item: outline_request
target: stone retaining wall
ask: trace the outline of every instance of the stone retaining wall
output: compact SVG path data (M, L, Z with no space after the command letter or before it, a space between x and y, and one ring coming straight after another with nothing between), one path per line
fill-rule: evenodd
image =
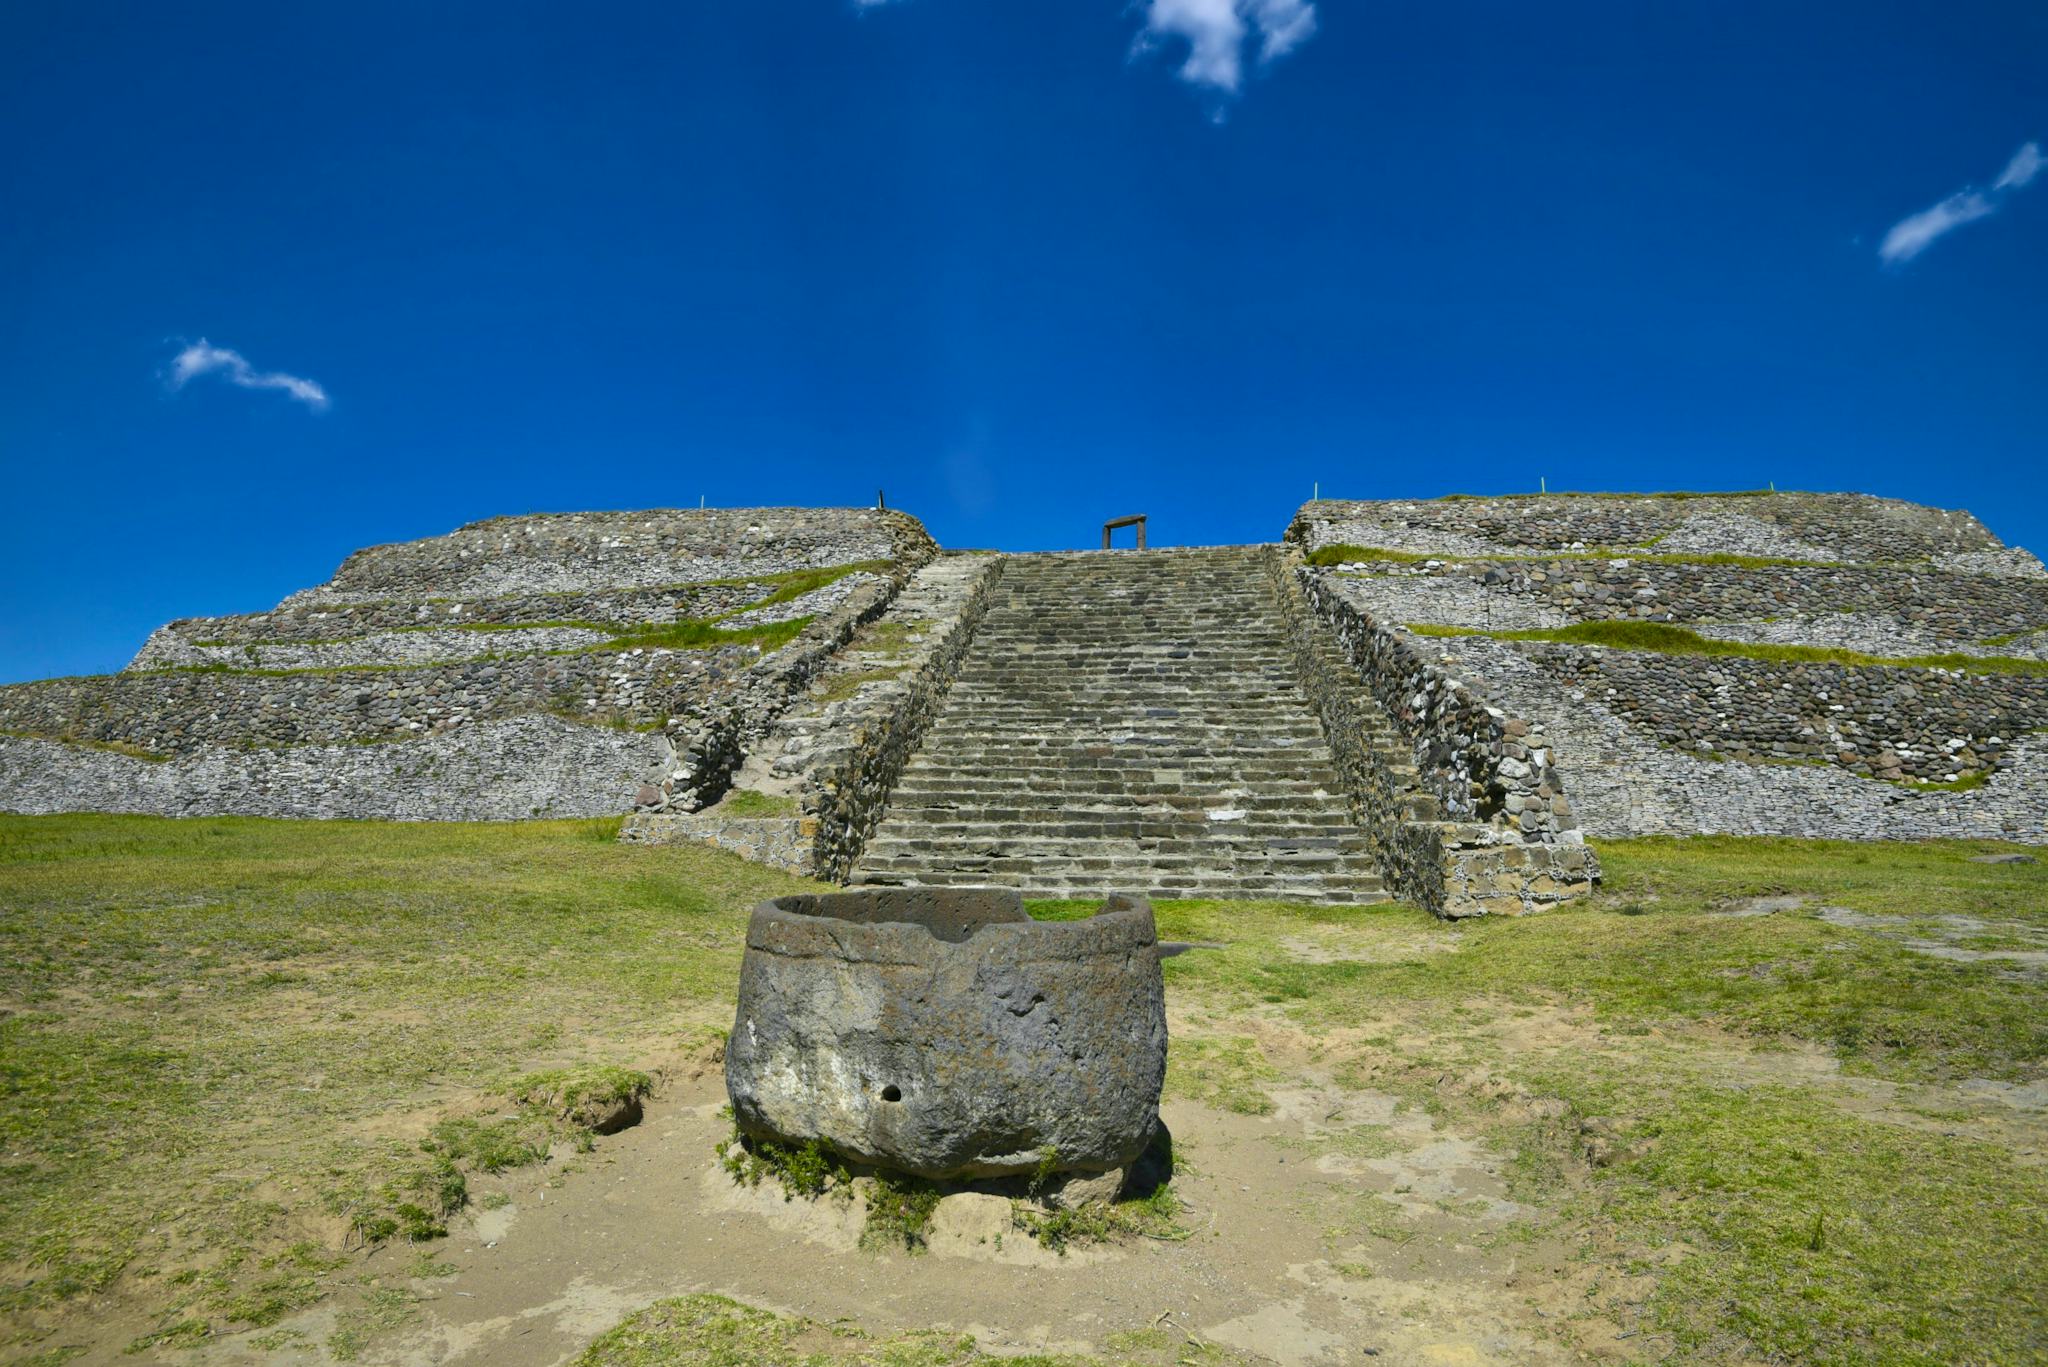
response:
M467 734L520 737L544 801L524 806L560 812L559 766L597 759L578 810L622 811L650 781L688 807L716 798L745 749L936 549L913 517L873 510L766 510L501 518L431 541L359 552L325 588L292 597L274 613L181 622L156 634L139 659L183 666L0 687L0 730L42 739L12 747L17 762L0 785L0 806L45 810L72 792L76 810L102 810L111 798L109 774L140 776L124 786L149 796L117 810L250 811L279 815L530 815L511 799L469 802L460 774L438 770L452 790L438 807L401 782L390 794L365 788L435 754L473 754L447 740ZM767 654L750 642L695 649L588 647L615 637L583 628L463 631L459 624L560 621L572 613L624 626L742 608L773 593L760 577L894 557L887 574L855 572L789 601L733 615L736 628L812 617L796 640ZM95 746L132 747L176 761L154 766ZM679 577L753 576L744 583L677 585ZM556 742L561 762L534 754L535 737ZM484 738L472 756L485 763L500 748Z
M1973 642L1960 642L1939 631L1886 613L1842 612L1784 618L1754 623L1701 624L1693 628L1702 637L1752 644L1805 646L1848 650L1870 655L1901 657L1956 655L2048 660L2048 631Z
M1343 543L1444 555L1631 547L1859 562L1918 561L1946 555L2004 551L2003 543L1970 514L1855 494L1782 493L1757 495L1623 496L1554 495L1403 501L1314 501L1302 507L1287 536L1307 550ZM2007 562L2038 572L2038 560L2006 557Z
M1331 575L1302 566L1297 552L1288 551L1278 601L1294 638L1303 682L1322 716L1361 823L1372 835L1391 885L1398 893L1444 916L1533 908L1584 893L1598 877L1598 865L1582 841L1546 738L1527 722L1491 707L1413 648L1412 638L1383 626L1344 597ZM1448 821L1413 820L1395 775L1356 738L1368 731L1368 722L1346 698L1345 681L1322 677L1332 654L1347 662L1411 745L1418 776ZM1319 628L1330 633L1337 649L1325 653L1309 635ZM1294 611L1297 592L1313 613Z
M526 715L382 745L309 745L277 750L201 750L159 763L52 740L0 736L0 810L34 814L89 811L172 816L242 815L291 818L473 821L616 815L643 770L664 760L664 737L581 725L551 717Z
M1522 652L1566 689L1589 696L1673 749L1752 760L1824 762L1882 779L1944 781L1996 769L2019 738L2048 726L2048 677L1961 674L1937 670L1788 663L1729 657L1699 657L1527 642Z
M1686 624L1755 622L1766 619L1816 617L1847 612L1885 614L1925 639L1964 646L2017 632L2048 628L2048 580L1865 566L1777 566L1766 568L1614 558L1411 564L1369 561L1345 569L1373 585L1364 591L1398 620L1498 630L1563 625L1571 621L1631 619ZM1899 645L1874 637L1852 648L1875 654L1904 654Z
M957 668L1000 575L1001 557L977 554L945 557L920 567L886 608L859 623L759 733L743 733L737 724L715 735L721 785L672 783L642 791L640 806L620 838L650 844L704 841L808 875L843 880L877 824L902 767L916 748ZM791 818L736 818L715 801L729 790L790 797L801 813ZM695 754L710 741L701 740L678 758L679 772L689 772ZM695 811L705 793L716 803Z
M671 716L668 729L678 757L668 772L648 776L659 796L638 805L693 812L718 800L732 785L734 775L750 751L759 745L788 707L828 669L858 630L884 613L914 571L898 564L885 576L869 577L843 596L831 612L813 621L794 642L766 657L692 711Z
M2048 845L2048 737L2007 738L1999 765L1980 787L1961 791L1923 790L1861 776L1836 766L1711 760L1661 744L1650 731L1609 706L1599 691L1567 686L1529 655L1529 646L1481 637L1412 639L1475 689L1546 734L1569 781L1574 814L1589 837L1715 833L1859 840L1959 838L2000 839Z
M1440 842L1418 837L1416 818L1434 814L1415 811L1419 804L1385 754L1370 742L1383 713L1328 622L1313 609L1298 577L1302 561L1292 548L1277 551L1266 559L1276 606L1294 658L1296 677L1322 724L1334 764L1341 775L1350 812L1391 891L1440 914L1444 911Z
M873 509L760 508L551 514L493 519L468 525L445 536L366 549L349 556L327 586L285 600L289 603L436 596L482 596L603 589L642 588L880 560L920 563L936 550L919 522L903 513Z
M233 670L309 671L400 665L447 664L491 656L529 655L576 650L606 644L618 633L565 626L504 630L446 628L372 633L345 639L302 643L270 642L229 645L200 645L166 628L154 633L137 659L149 664L131 664L124 673L146 673L171 669L214 668Z
M165 755L188 754L206 747L271 748L338 742L378 742L516 715L553 711L651 728L702 709L722 686L737 679L760 658L759 647L738 645L709 650L580 653L434 666L274 675L200 671L125 674L57 680L0 688L0 730L130 745Z
M462 599L384 600L357 602L296 602L269 612L174 621L153 633L128 668L137 670L208 662L204 650L257 644L330 643L384 633L587 621L621 627L659 625L723 615L772 593L773 583L755 581L727 584L677 584L638 590L596 590Z
M992 556L974 579L952 620L939 624L919 665L873 699L865 722L852 730L849 747L830 768L819 772L803 799L806 814L817 822L811 870L819 877L843 883L883 815L892 790L938 712L1002 577L1003 558Z

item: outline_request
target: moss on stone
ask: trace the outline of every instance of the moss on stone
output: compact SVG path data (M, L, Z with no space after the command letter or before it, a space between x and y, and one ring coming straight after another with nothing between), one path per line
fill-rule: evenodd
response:
M1948 654L1905 657L1880 657L1839 648L1747 643L1707 638L1680 626L1640 620L1603 620L1576 623L1562 628L1497 631L1422 623L1406 623L1407 630L1420 637L1443 638L1482 636L1502 640L1586 645L1668 654L1742 658L1782 663L1809 663L1861 667L1937 669L1970 673L2048 677L2048 661L2011 657Z

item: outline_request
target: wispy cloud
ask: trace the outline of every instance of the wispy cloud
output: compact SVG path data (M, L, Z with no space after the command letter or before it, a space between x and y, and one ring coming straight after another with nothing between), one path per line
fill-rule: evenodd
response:
M233 350L214 346L203 338L184 348L172 361L166 377L167 385L175 392L194 379L212 373L241 388L279 390L316 412L327 410L330 401L325 389L315 381L281 372L261 372L254 369L241 354Z
M1318 23L1315 0L1142 0L1143 20L1132 50L1141 55L1181 40L1187 44L1187 55L1177 73L1184 81L1220 96L1235 96L1240 92L1247 64L1247 45L1255 41L1254 66L1263 67L1290 53L1314 36ZM889 5L897 0L853 0L854 9L865 11Z
M1877 251L1885 265L1904 265L1956 227L1993 215L2010 193L2026 187L2042 169L2044 159L2039 144L2029 141L2014 154L1987 193L1970 186L1951 195L1929 208L1902 219L1888 230Z
M2032 181L2042 168L2044 160L2039 144L2029 141L2015 153L1993 186L1994 191L2024 187Z
M1263 66L1291 52L1313 36L1318 25L1315 5L1308 0L1148 0L1135 50L1147 52L1176 39L1185 41L1189 52L1178 73L1185 82L1225 95L1235 95L1241 89L1246 63L1246 45L1255 35L1257 42L1256 64Z

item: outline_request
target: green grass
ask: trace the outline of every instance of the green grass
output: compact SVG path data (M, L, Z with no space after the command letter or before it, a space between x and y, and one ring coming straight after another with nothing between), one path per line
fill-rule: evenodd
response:
M1079 1367L1099 1360L1059 1356L991 1356L979 1350L972 1336L930 1331L909 1332L877 1341L855 1329L776 1314L717 1296L698 1295L657 1302L605 1334L574 1360L572 1367L777 1367L970 1367L999 1363L1006 1367Z
M831 1146L815 1139L800 1145L750 1138L737 1132L717 1145L716 1155L721 1166L736 1184L757 1188L768 1178L781 1190L784 1201L814 1201L824 1197L850 1201L855 1195L855 1177ZM862 1249L898 1250L917 1255L926 1249L928 1225L944 1193L933 1183L905 1174L877 1171L866 1182L867 1209L859 1242Z
M1229 944L1165 961L1168 980L1236 1012L1267 1002L1321 1030L1354 1023L1384 1004L1456 1011L1481 996L1580 1005L1605 1024L1630 1029L1710 1023L1766 1042L1782 1038L1824 1045L1852 1070L1900 1080L1941 1081L1970 1075L2017 1081L2048 1070L2048 985L2009 977L1986 965L1955 963L1905 952L1884 935L1834 927L1807 913L1745 918L1714 914L1725 901L1763 893L1794 894L1872 914L1923 917L1949 912L2048 928L2048 865L1973 865L1965 856L2007 848L1987 843L1871 844L1725 837L1599 842L1607 882L1598 897L1533 916L1448 924L1405 909L1362 912L1244 903L1177 903L1162 918L1162 937ZM1318 927L1341 932L1347 944L1388 960L1310 963L1272 952L1274 941ZM1201 1077L1224 1045L1206 1041L1182 1065ZM1224 1075L1249 1081L1258 1077L1255 1055ZM1401 955L1400 946L1450 951Z
M1965 792L1980 788L1988 782L1991 775L1989 770L1976 770L1947 781L1927 780L1910 780L1904 785L1917 791L1936 792Z
M751 904L807 884L704 847L630 851L615 844L617 821L476 825L0 816L0 1268L0 1315L37 1313L121 1285L163 1285L179 1271L234 1270L206 1299L232 1297L260 1249L291 1242L296 1219L337 1216L351 1240L429 1236L461 1202L460 1177L524 1156L558 1133L541 1124L493 1122L515 1090L574 1093L636 1077L599 1071L635 1048L656 1056L683 1048L678 1012L722 1025ZM294 1188L304 1206L294 1215L270 1194Z
M1590 491L1582 492L1552 491L1486 495L1454 494L1440 496L1437 501L1491 501L1508 499L1579 498L1622 500L1647 498L1678 501L1724 498L1768 497L1791 492L1772 489L1752 490L1715 491L1603 492Z
M638 648L680 650L708 649L726 645L757 644L765 651L777 650L800 634L815 618L805 616L784 621L730 628L718 625L727 618L695 619L624 629L587 623L564 624L617 632L610 640L590 645L532 652L493 652L454 660L281 668L233 665L222 662L168 666L132 671L133 675L212 674L251 677L329 676L422 671L470 664L549 656L617 653ZM738 611L750 611L756 604Z
M1094 1202L1048 1211L1020 1201L1013 1204L1013 1225L1046 1248L1062 1253L1071 1248L1141 1238L1180 1243L1189 1237L1189 1231L1177 1223L1183 1207L1169 1185L1162 1183L1145 1195L1112 1203Z
M1315 1046L1352 1081L1407 1095L1514 1154L1519 1198L1556 1204L1642 1251L1683 1247L1649 1304L1652 1319L1690 1361L1856 1363L2035 1362L2048 1300L2048 1173L1992 1139L1902 1127L1861 1115L1825 1076L1772 1065L1779 1047L1820 1047L1846 1071L1915 1086L1979 1077L2023 1082L2048 1075L2048 983L1979 964L1957 964L1910 952L1899 934L1833 927L1813 914L1822 904L1914 919L1961 913L2048 931L2048 866L1984 866L1967 859L1996 845L1862 845L1702 837L1602 844L1608 882L1599 897L1529 918L1445 925L1404 909L1345 912L1264 904L1168 903L1161 934L1231 944L1166 961L1170 993L1229 1019L1276 1009L1313 1041L1374 1025L1365 1042ZM1600 1042L1550 1053L1505 1047L1532 1011L1583 1012ZM1577 1180L1575 1117L1602 1117L1645 1144L1644 1152ZM1466 1094L1444 1081L1477 1070L1565 1104L1564 1119L1530 1120L1504 1108L1488 1089ZM1305 932L1339 933L1371 962L1292 962L1273 946ZM1812 899L1805 910L1758 917L1722 915L1731 899L1787 892ZM1277 1068L1247 1036L1247 1073Z
M1955 654L1902 657L1880 657L1843 649L1790 645L1759 644L1713 639L1671 624L1634 620L1604 620L1575 623L1563 628L1498 631L1417 623L1406 624L1409 631L1421 636L1439 638L1485 636L1501 640L1555 642L1684 655L1743 658L1783 663L1817 663L1859 667L1925 668L2038 677L2048 676L2048 661L2009 657L1983 657Z
M800 570L749 582L775 583L776 587L769 595L729 614L756 610L790 601L856 573L884 573L890 569L892 561L876 560L812 569Z
M704 649L737 644L754 644L769 652L790 643L814 620L813 616L743 627L727 627L721 624L739 615L788 602L858 572L876 573L889 569L890 561L865 562L680 586L756 585L770 588L765 596L715 617L627 627L618 624L576 619L510 624L479 622L436 624L388 629L394 632L457 630L481 632L571 628L607 633L611 638L601 643L558 650L517 653L498 652L455 661L279 668L212 662L202 664L162 666L133 672L140 674L221 674L258 677L349 674L447 668L450 664L508 660L542 654L612 653L634 649ZM320 645L361 638L334 638L326 641L262 642L247 644ZM241 643L199 642L203 646Z
M729 629L716 624L723 619L691 620L643 628L620 634L605 644L583 648L583 653L610 653L636 648L659 649L699 649L736 644L758 644L764 652L779 649L801 634L815 618L804 616L783 621Z
M1380 562L1413 563L1452 558L1374 547L1366 547L1345 543L1326 545L1308 553L1305 559L1312 566L1327 567L1353 563Z
M732 789L717 805L717 814L738 818L776 818L797 816L801 809L798 801L794 796L770 794L750 789Z
M864 684L898 678L904 671L904 667L893 667L846 671L832 677L813 693L814 697L826 702L842 701L853 697Z
M1373 562L1420 563L1431 561L1454 563L1538 564L1565 561L1602 561L1625 560L1635 563L1720 566L1759 569L1795 567L1814 568L1842 568L1845 562L1745 555L1727 552L1677 553L1648 553L1635 548L1613 548L1586 551L1535 550L1481 554L1421 553L1334 543L1308 554L1307 563L1321 567Z
M765 595L729 612L726 616L788 601L856 572L884 573L894 562L878 560L771 574L666 584L653 587L645 592L677 592L710 587L760 587ZM376 628L362 634L397 634L445 631L487 632L569 628L615 633L628 628L619 623L573 618L526 622L456 621ZM248 642L206 638L193 643L198 646L219 648L251 645L329 645L362 638L358 636ZM587 596L588 590L560 590L520 596L526 597L577 599ZM373 607L416 602L438 604L458 601L446 598L429 598L421 600L378 600L361 606Z
M171 757L127 742L90 739L67 733L45 735L32 732L0 728L0 736L22 739L49 740L64 744L118 754L152 763L166 763Z
M653 1093L654 1079L643 1071L605 1064L585 1064L530 1073L516 1081L508 1090L514 1103L582 1131L592 1130L622 1105L637 1104Z
M1643 1357L1704 1363L2013 1364L2036 1361L2048 1309L2048 1171L1971 1123L1953 1083L1978 1078L2025 1084L2048 1076L2048 983L1997 963L1952 963L1910 949L1946 915L1976 917L1975 939L2024 947L2048 935L2048 865L1975 865L1995 844L1871 845L1703 837L1601 844L1608 882L1598 896L1530 917L1447 924L1408 908L1160 902L1164 937L1222 945L1168 959L1172 1095L1256 1117L1284 1087L1388 1091L1507 1157L1512 1195L1569 1231L1603 1275L1651 1274ZM167 1348L278 1325L343 1278L327 1272L370 1232L432 1240L477 1177L570 1140L580 1103L630 1093L663 1057L690 1053L728 1015L749 906L805 883L701 847L621 848L608 821L465 826L6 816L0 823L0 1308L21 1352L62 1350L37 1335L105 1295L141 1296L162 1309L150 1336ZM980 1362L979 1349L924 1334L878 1341L728 1304L691 1300L655 1306L592 1345L582 1362ZM418 1308L409 1293L358 1287L336 1309L330 1352L363 1356ZM1800 895L1807 905L1758 917L1727 914L1739 898ZM1312 1141L1356 1158L1386 1152L1371 1129ZM1619 1136L1615 1161L1587 1166L1581 1126ZM1857 929L1819 919L1822 905L1900 919ZM308 1245L304 1229L322 1216L357 1232ZM1092 1217L1073 1217L1052 1238L1087 1238Z

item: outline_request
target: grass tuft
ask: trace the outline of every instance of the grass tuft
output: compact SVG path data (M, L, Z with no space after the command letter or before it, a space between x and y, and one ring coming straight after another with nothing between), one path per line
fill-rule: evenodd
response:
M2048 661L2011 657L1985 657L1951 654L1904 657L1878 657L1844 649L1790 645L1759 644L1713 639L1671 624L1634 620L1601 620L1575 623L1562 628L1499 631L1416 623L1405 624L1411 633L1434 638L1482 636L1503 640L1565 643L1693 656L1743 658L1782 663L1816 663L1858 667L1916 668L2029 676L2048 676Z
M750 789L733 789L716 806L717 814L737 818L770 818L796 816L800 810L799 802L794 796L769 794Z

